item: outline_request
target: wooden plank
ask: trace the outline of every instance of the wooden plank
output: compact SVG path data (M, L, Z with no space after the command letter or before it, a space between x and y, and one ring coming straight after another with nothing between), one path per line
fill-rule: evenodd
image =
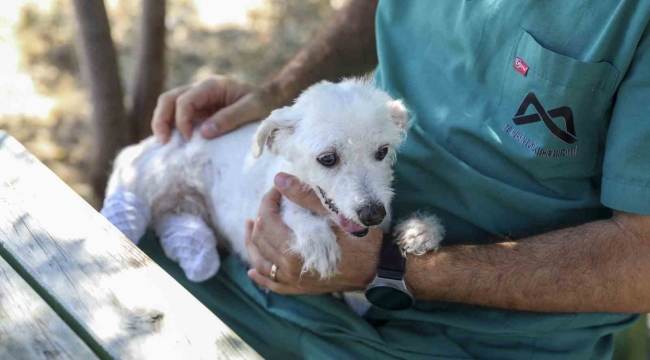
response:
M100 357L123 359L207 359L260 358L257 354L213 314L142 252L11 137L0 132L0 244L24 271L23 277L30 277L42 287L32 285L46 302L59 304L65 315L58 311L63 318L69 317L68 324L76 323L80 329L74 329Z
M81 360L87 360L98 359L88 346L78 337L52 309L9 265L4 259L0 258L0 359L49 360L53 359L68 360L76 359Z

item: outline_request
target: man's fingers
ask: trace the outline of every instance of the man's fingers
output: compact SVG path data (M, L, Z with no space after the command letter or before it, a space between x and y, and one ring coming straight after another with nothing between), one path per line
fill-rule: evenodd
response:
M253 231L252 241L254 242L260 252L264 257L277 265L282 267L285 273L290 277L294 277L299 274L302 267L302 258L290 250L290 241L294 235L291 229L285 224L280 215L280 208L278 203L282 195L273 187L264 197L260 206L260 212ZM258 235L263 232L264 236Z
M249 93L231 105L224 108L218 111L204 122L201 128L201 134L206 138L213 138L222 135L235 129L244 124L260 119L262 116L260 109L255 103L253 93Z
M213 79L209 79L194 86L179 96L176 101L175 116L176 126L179 131L185 140L189 140L191 136L193 127L193 121L197 118L199 114L205 114L204 110L210 106L212 102L214 94L218 85Z
M277 267L275 282L289 284L291 277L287 275L285 269L290 267L289 266L286 261L277 250L269 246L266 241L262 241L260 246L252 239L256 236L260 236L256 232L256 228L251 220L246 220L245 241L253 268L256 272L270 278L270 272L274 263Z
M305 292L293 286L284 284L279 282L274 282L269 278L261 274L255 269L250 269L247 274L251 279L259 285L269 290L279 294L288 295L295 295L304 293Z
M282 194L273 186L263 197L260 206L258 215L261 217L266 217L268 216L276 219L279 217L282 198Z
M197 119L210 116L201 128L202 135L206 138L212 138L230 131L244 124L265 117L272 109L272 98L269 93L261 90L256 90L249 85L228 79L222 76L215 76L196 84L174 89L161 95L152 120L152 129L160 142L164 143L168 141L173 127L177 128L185 140L189 140Z
M169 140L172 128L173 128L176 102L176 99L190 87L188 85L183 87L175 88L160 95L153 115L151 126L152 126L152 131L160 143L165 143Z
M258 250L264 257L282 268L285 274L291 279L299 275L302 268L302 261L301 257L290 250L290 241L294 235L292 231L284 222L280 214L280 202L282 196L277 189L272 188L262 199L258 216L251 239L255 244ZM262 232L264 236L260 235Z
M278 173L274 178L275 186L279 192L289 200L319 215L324 216L328 214L327 210L323 206L318 196L313 192L311 188L300 182L297 178L285 173Z
M259 250L257 246L252 240L253 223L251 220L247 220L246 223L245 239L245 243L249 256L251 263L256 270L257 268L260 272L265 273L263 272L269 273L272 265L270 261L263 257Z
M258 250L263 257L273 263L287 270L292 268L288 262L294 260L290 253L288 241L292 234L290 230L283 224L279 224L264 222L261 217L257 219L250 241L254 242ZM259 233L264 227L264 233L269 235L265 237Z

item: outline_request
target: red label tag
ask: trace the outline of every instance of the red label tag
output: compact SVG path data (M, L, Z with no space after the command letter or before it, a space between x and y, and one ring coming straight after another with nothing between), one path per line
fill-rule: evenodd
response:
M524 76L526 76L529 69L529 67L521 58L517 57L516 57L513 65L516 70Z

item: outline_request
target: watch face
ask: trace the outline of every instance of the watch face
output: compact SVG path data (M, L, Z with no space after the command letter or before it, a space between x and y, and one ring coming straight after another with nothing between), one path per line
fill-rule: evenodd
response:
M409 308L414 304L414 299L406 292L387 286L377 286L371 288L366 291L366 297L369 302L378 307L388 310L404 310Z

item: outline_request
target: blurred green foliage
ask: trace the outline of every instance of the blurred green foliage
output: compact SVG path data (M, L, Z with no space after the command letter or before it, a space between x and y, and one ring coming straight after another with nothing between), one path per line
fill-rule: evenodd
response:
M29 3L22 8L19 22L16 27L16 37L22 57L22 64L34 80L38 90L46 95L53 95L64 87L68 88L79 81L78 71L79 65L75 50L75 39L72 7L65 0L54 0L53 5L50 12L42 12L38 7Z
M328 0L268 0L260 7L250 12L247 26L232 26L208 27L200 22L193 0L168 0L168 10L166 18L167 36L167 88L179 86L210 74L226 74L254 83L259 83L278 69L323 23L334 11ZM76 49L74 13L70 1L54 0L54 4L49 11L43 11L35 6L26 5L22 10L16 31L25 70L32 76L41 92L48 95L55 95L59 92L82 86ZM113 39L118 52L123 85L128 85L135 72L135 50L137 46L137 25L140 9L138 0L121 0L109 12Z

